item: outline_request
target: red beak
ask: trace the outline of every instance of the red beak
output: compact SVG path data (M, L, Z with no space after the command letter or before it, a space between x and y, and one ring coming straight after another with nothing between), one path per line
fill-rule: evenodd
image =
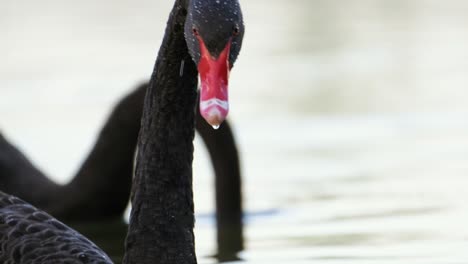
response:
M198 37L201 54L201 57L198 65L198 69L200 76L201 83L200 94L200 112L204 119L214 128L218 128L225 119L229 111L228 96L229 61L229 56L231 43L230 39L226 45L226 46L217 58L212 57L202 39Z

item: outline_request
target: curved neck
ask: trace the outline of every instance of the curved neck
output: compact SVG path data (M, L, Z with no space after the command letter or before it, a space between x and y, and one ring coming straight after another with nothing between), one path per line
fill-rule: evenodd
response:
M226 120L217 131L208 125L198 111L196 119L196 127L208 150L213 166L215 174L215 191L216 213L218 251L217 258L221 261L231 261L237 259L237 253L243 249L242 201L241 182L241 176L238 152L234 136L231 127Z
M193 229L194 223L194 216L192 182L192 173L194 122L196 99L197 72L196 67L188 53L183 31L186 13L184 2L177 0L171 13L167 26L165 35L146 95L138 143L136 172L132 190L132 209L128 234L126 240L126 254L124 258L124 263L196 263ZM184 64L183 70L180 64Z
M94 220L100 218L115 218L121 216L127 205L133 172L134 155L139 131L144 98L146 90L146 86L141 86L124 97L115 107L100 132L97 140L92 150L71 182L63 187L57 195L57 200L64 201L60 203L54 203L47 208L51 213L65 221L78 220ZM89 212L83 215L83 211Z
M42 207L53 201L50 197L43 194L54 193L60 186L48 178L17 148L12 144L0 133L0 190L9 192L11 194L20 197L26 201L36 206Z

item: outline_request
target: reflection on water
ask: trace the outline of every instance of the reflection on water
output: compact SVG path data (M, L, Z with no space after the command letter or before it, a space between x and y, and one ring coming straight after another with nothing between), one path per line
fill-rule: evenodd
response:
M468 209L465 202L468 166L467 76L468 64L468 2L459 0L444 1L298 0L291 1L243 1L247 26L245 45L232 75L232 117L243 154L245 202L247 209L247 248L240 256L251 263L458 263L466 258ZM0 30L5 33L0 44L0 128L32 157L41 168L61 181L66 181L86 152L111 103L150 74L171 1L84 1L76 2L51 0L36 2L6 0L0 10ZM213 210L212 174L205 153L197 140L195 176L196 209L199 215L209 215ZM211 256L215 248L213 218L197 217L197 252L201 263L213 263ZM120 241L121 236L111 232L109 240Z

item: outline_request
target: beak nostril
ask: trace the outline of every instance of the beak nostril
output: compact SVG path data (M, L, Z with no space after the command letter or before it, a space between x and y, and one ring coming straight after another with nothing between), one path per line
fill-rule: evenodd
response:
M192 28L192 31L195 36L199 36L199 32L197 28L193 27L195 28Z

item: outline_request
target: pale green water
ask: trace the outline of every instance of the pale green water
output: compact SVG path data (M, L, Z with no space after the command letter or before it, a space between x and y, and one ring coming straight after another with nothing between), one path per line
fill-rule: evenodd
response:
M416 1L258 0L242 2L247 26L247 33L242 53L231 77L231 118L235 126L243 160L245 203L250 216L247 220L247 249L241 255L250 263L463 263L467 260L468 232L467 178L468 170L468 15L468 1ZM45 1L5 0L0 2L0 129L16 143L46 172L62 182L67 181L93 142L94 136L112 103L151 72L171 1ZM196 210L199 215L212 212L212 175L203 150L197 140L195 179ZM197 250L201 263L210 263L215 246L212 218L202 217L197 220Z

